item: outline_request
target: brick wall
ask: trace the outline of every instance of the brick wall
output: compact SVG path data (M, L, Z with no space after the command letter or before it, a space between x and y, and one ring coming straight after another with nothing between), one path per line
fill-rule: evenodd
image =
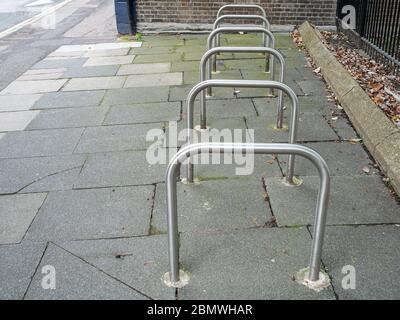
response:
M137 0L137 23L160 23L209 24L214 22L218 10L222 5L232 3L250 3L259 4L266 9L268 17L272 24L287 25L301 24L303 21L308 20L317 25L333 25L337 0L260 0L246 1L234 0L222 1L200 0Z

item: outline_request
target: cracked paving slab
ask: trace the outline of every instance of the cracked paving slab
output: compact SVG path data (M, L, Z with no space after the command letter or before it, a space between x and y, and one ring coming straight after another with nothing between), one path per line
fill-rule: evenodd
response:
M152 299L156 299L175 300L175 289L166 286L162 281L162 277L168 269L167 235L154 235L154 236L113 239L78 241L62 242L61 246L103 271L141 292Z
M3 170L0 171L0 193L3 194L21 192L27 193L30 192L40 192L72 189L73 184L76 180L83 165L86 158L85 154L70 156L48 157L31 158L9 159L0 159L0 166Z
M33 278L26 295L25 299L30 300L104 300L112 299L133 300L142 300L147 298L123 283L115 279L54 244L49 244L44 256ZM45 265L50 265L54 267L56 271L56 290L43 290L41 283L43 278L42 269Z
M7 195L0 196L0 218L1 222L0 227L0 244L6 244L19 243L23 238L26 232L41 206L46 198L47 194L43 193L38 193L34 194L29 194Z
M23 243L25 244L7 245L0 246L0 300L19 300L23 298L28 287L35 272L36 268L39 263L46 246L44 243Z

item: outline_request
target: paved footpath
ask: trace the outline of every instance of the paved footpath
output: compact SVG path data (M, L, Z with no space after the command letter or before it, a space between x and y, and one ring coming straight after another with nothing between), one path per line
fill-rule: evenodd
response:
M332 278L332 287L317 293L293 281L293 274L308 265L314 209L318 185L317 171L308 163L297 158L295 173L303 179L301 187L289 188L282 183L287 157L256 156L254 173L250 176L236 176L232 165L198 166L196 173L202 182L194 186L179 184L178 193L180 228L181 264L190 274L190 284L179 290L166 287L160 279L168 269L167 252L165 186L165 165L150 165L146 160L146 151L151 143L145 140L148 130L161 128L168 138L171 121L178 121L178 128L184 128L186 116L185 99L190 89L199 79L199 60L205 50L205 36L188 35L174 36L145 36L141 48L138 43L120 42L110 44L62 46L32 67L0 92L0 298L5 299L365 299L400 298L399 266L400 252L400 206L382 181L382 177L349 123L338 108L328 100L325 85L312 71L302 53L297 50L288 34L277 34L277 48L286 56L288 85L294 89L300 100L300 142L318 151L327 160L332 176L332 190L322 265ZM278 98L266 98L264 89L215 89L215 95L208 103L209 125L215 128L255 129L255 142L287 142L288 130L274 130ZM263 56L251 54L221 56L219 79L265 79ZM222 37L222 45L258 45L260 41L255 35ZM344 266L354 266L356 273L356 290L346 290L342 285ZM56 271L56 290L45 289L51 282L46 272Z

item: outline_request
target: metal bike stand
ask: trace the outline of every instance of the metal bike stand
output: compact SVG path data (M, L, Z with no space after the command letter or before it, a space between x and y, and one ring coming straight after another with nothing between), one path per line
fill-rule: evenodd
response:
M207 42L207 51L213 48L213 43L214 39L217 35L221 33L240 32L247 32L262 33L269 37L271 41L271 48L275 49L275 38L271 31L261 27L243 27L237 26L239 27L222 27L212 31L209 36ZM266 57L266 70L274 70L274 58L272 55L270 58ZM211 61L209 61L208 66L208 71L209 77L211 80ZM216 73L216 59L212 59L213 61L213 67ZM210 87L207 92L208 96L212 96L212 90Z
M213 30L214 30L219 28L221 23L225 20L241 19L244 20L261 20L264 28L271 31L271 27L270 23L265 17L258 15L225 15L217 18L215 22L214 21ZM267 35L263 34L263 42L264 46L268 47L269 45L269 39L265 36ZM215 46L220 46L220 37L218 34L216 38L216 42Z
M254 88L272 88L280 90L287 94L291 101L292 111L289 126L289 143L294 144L297 142L298 121L299 107L299 101L294 91L290 87L283 83L274 81L258 80L206 80L194 86L188 95L187 100L187 145L189 145L193 142L192 133L194 126L194 106L195 100L198 94L210 87L231 87ZM286 177L286 183L290 185L297 185L294 181L294 166L295 158L293 155L289 155ZM194 166L189 160L187 164L187 176L186 174L187 183L193 183L194 179Z
M254 53L266 53L270 54L275 57L279 61L280 65L280 73L279 82L285 83L286 65L285 61L281 53L276 50L271 48L257 47L218 47L210 50L205 53L202 58L200 62L200 82L205 81L207 72L206 69L206 65L210 58L219 53L227 52L242 53L246 52L247 53L251 52ZM202 91L200 96L201 114L200 129L207 129L206 112L206 92ZM282 129L283 123L283 112L284 108L283 99L283 92L281 89L279 92L278 110L278 114L276 127L279 129ZM274 80L274 73L271 73L272 80Z
M181 287L187 283L180 282L179 257L177 199L177 181L178 169L183 162L193 156L202 153L231 153L274 154L285 154L301 156L311 161L318 170L320 181L313 231L313 237L308 277L306 276L303 284L308 284L309 287L320 280L321 257L325 228L330 189L330 175L328 167L324 159L314 150L304 146L292 144L274 144L228 143L200 143L189 145L183 148L173 157L168 166L166 174L166 190L167 212L168 236L168 247L170 268L169 273L164 274L164 281L168 286L175 287ZM326 277L327 285L330 279Z
M261 11L262 17L263 15L266 19L267 15L266 12L264 8L258 5L252 4L228 4L223 6L218 10L217 17L217 18L221 16L223 11L227 9L256 9L260 11Z

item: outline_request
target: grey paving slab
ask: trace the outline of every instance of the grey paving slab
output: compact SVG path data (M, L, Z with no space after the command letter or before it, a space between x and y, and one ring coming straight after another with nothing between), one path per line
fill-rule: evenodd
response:
M169 101L185 101L190 91L193 87L193 85L186 85L182 86L174 86L170 87ZM213 100L211 99L223 99L225 98L230 99L235 98L234 92L234 88L214 88L213 92L213 96L207 99Z
M276 114L276 110L272 109L267 116L253 117L246 117L246 122L249 129L253 129L255 133L255 142L259 143L274 142L289 142L289 123L288 116L284 117L284 127L281 131L276 129L276 123L277 119ZM317 141L333 141L338 140L338 137L323 117L312 113L303 113L299 116L298 127L298 142ZM285 112L287 116L290 112L289 110Z
M161 123L155 123L153 124L121 125L113 126L106 126L86 128L74 152L75 153L84 153L107 152L114 151L137 150L144 150L154 142L150 141L146 141L146 136L149 131L155 129L161 130L165 125ZM161 142L164 138L164 134L157 137Z
M107 56L89 57L89 58L83 65L83 67L99 66L116 65L131 64L135 58L135 56L133 55L124 55L120 56Z
M245 117L243 116L252 117L257 115L257 114L251 99L219 99L221 100L213 99L207 99L206 102L207 112L207 116L214 118L216 118ZM194 111L197 116L194 122L199 123L200 103L196 101ZM183 114L186 119L187 108L186 103L183 110Z
M137 103L144 103L157 102L168 101L169 91L169 87L149 87L145 88L127 88L121 89L107 90L107 91L102 104L107 105L123 105Z
M20 111L16 112L0 112L0 132L16 131L20 131L25 129L33 119L39 115L39 111Z
M325 95L327 94L326 87L325 83L321 80L307 80L303 81L296 81L296 83L300 86L301 90L306 94L304 95Z
M103 121L110 107L83 107L81 108L68 108L53 110L43 110L31 121L27 127L28 130L37 129L66 128L80 127L93 126L100 125Z
M35 103L37 101L42 97L42 94L29 94L27 95L4 95L0 96L0 112L14 111L18 111L29 110Z
M239 70L227 70L229 71L224 71L220 73L216 76L213 76L213 79L230 79L237 80L242 79L242 76ZM185 71L184 74L184 84L196 84L200 82L200 78L199 71Z
M333 129L342 140L345 140L356 139L359 137L357 133L353 128L349 120L344 117L340 116L334 116L330 117L327 117L328 121L328 122Z
M4 195L0 197L0 215L1 219L0 230L0 244L6 244L19 243L23 238L32 221L35 217L38 211L46 197L47 194L43 193L39 193L35 194Z
M55 57L53 58L48 58L41 61L34 65L31 69L47 69L66 68L75 68L80 67L86 62L88 58L62 58Z
M400 240L399 235L399 226L390 226L327 227L323 255L323 261L332 277L336 293L340 300L398 300L400 296L400 286L399 282L395 280L400 271L398 262L400 255L399 244ZM342 274L342 269L346 266L353 266L355 269L355 289L351 289L345 290L342 286L342 281L346 274Z
M69 80L67 84L63 87L63 91L71 91L94 90L98 90L111 89L122 88L127 78L123 76L115 76L113 77L98 77L78 78L74 78Z
M166 73L144 74L128 75L126 81L124 85L125 88L136 87L150 87L148 86L160 87L177 85L181 85L183 82L183 75L180 71L176 73Z
M400 207L390 195L389 191L382 182L380 177L376 176L333 176L331 184L331 192L328 213L327 223L331 225L365 224L400 223ZM266 181L267 190L269 195L273 212L276 218L279 226L292 226L309 224L313 224L319 183L319 177L303 177L304 183L299 187L293 188L289 188L282 183L282 181L276 178L267 178Z
M167 62L165 63L157 63L135 64L123 65L119 68L118 73L118 75L124 75L145 74L156 74L167 73L171 72L171 63Z
M0 249L0 300L19 300L23 298L42 256L43 252L45 249L45 244L37 243L24 243L24 244L1 246Z
M72 156L48 157L32 158L10 159L0 159L0 166L4 169L0 171L0 194L15 193L20 191L27 192L39 192L72 189L72 186L86 158L84 155L76 155Z
M45 80L56 79L62 78L63 73L67 70L64 68L59 68L57 69L37 69L29 70L21 76L16 79L18 81L41 80Z
M35 94L40 93L55 92L59 90L67 81L67 79L62 79L58 80L48 80L26 81L15 81L13 82L0 92L0 95L15 94Z
M194 71L199 71L200 67L200 63L197 61L178 61L176 62L172 62L171 68L171 72Z
M146 152L142 151L128 151L126 152L100 153L90 155L79 177L78 181L75 185L76 188L88 188L95 187L118 186L152 184L164 181L166 169L166 165L156 164L149 164L146 159Z
M370 171L369 174L373 175L379 173L372 165L373 163L366 152L363 149L361 145L347 142L318 142L316 143L306 143L304 145L317 151L326 161L330 170L330 174L334 176L341 175L367 175L364 171L365 167L368 167ZM317 171L310 162L302 158L298 157L296 161L295 175L306 176L318 175ZM278 157L282 166L286 166L286 157Z
M291 299L295 300L304 299L335 299L333 291L329 288L317 293L293 281L292 277L299 270L307 266L311 241L310 237L306 229L302 228L285 229L271 228L263 228L259 229L241 230L230 233L206 234L193 233L181 235L181 251L180 256L182 267L190 273L189 284L178 291L178 299L241 299L245 300L258 299Z
M74 128L72 129L66 129L46 130L10 132L4 135L0 140L0 158L17 158L41 156L67 155L72 153L83 131L83 128Z
M131 49L130 54L140 55L144 55L151 54L149 55L160 54L171 54L175 52L175 48L172 46L167 46L163 47L147 47L135 48Z
M182 61L182 54L176 53L172 53L170 54L157 54L139 55L135 57L134 63L152 63L165 62L169 62Z
M264 191L261 179L245 177L230 179L217 178L204 181L192 187L178 182L178 212L179 228L180 232L191 233L198 232L205 233L213 231L225 231L258 227L264 226L272 217L268 204L264 198ZM167 232L166 217L166 201L165 184L157 185L155 203L152 219L152 227L159 232Z
M118 239L110 239L104 240L63 242L62 246L73 253L101 270L143 293L147 296L153 299L166 299L171 300L175 299L175 289L167 287L162 281L161 278L168 269L167 244L167 237L163 235Z
M108 65L104 66L88 66L83 68L79 67L80 68L70 68L65 72L63 74L63 78L77 78L96 77L100 77L115 76L116 75L119 68L119 65Z
M137 187L107 188L95 189L59 191L50 193L27 233L26 239L35 240L66 240L112 238L119 237L146 235L149 231L153 192L154 186L139 186Z
M178 121L180 118L181 108L181 104L178 102L162 102L158 103L149 103L135 104L123 106L112 106L110 110L105 119L104 124L112 125L113 124L124 124L147 123L165 121Z
M123 56L128 54L130 50L134 50L133 49L127 48L116 48L118 49L99 50L88 51L84 52L82 56L85 57L102 57L119 56Z
M75 107L90 106L95 106L100 104L105 94L105 90L97 90L95 91L64 92L48 93L41 96L39 100L36 101L32 108L33 109L71 108Z
M105 273L90 265L81 259L55 245L51 244L48 247L28 290L25 299L30 300L115 300L139 300L146 299L146 297L124 284L112 278ZM41 272L42 268L49 265L54 266L56 273L56 289L43 289L41 284L44 275Z

